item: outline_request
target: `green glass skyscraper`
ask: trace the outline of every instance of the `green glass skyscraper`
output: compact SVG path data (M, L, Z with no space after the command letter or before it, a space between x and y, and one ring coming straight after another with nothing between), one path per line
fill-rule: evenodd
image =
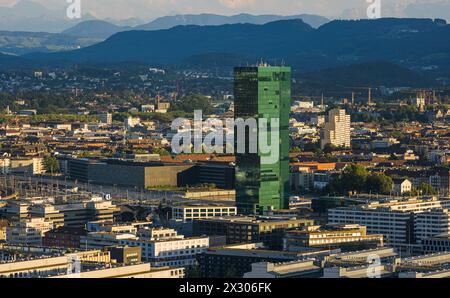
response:
M236 201L239 214L260 214L266 210L288 209L289 205L289 118L291 99L291 71L290 67L257 66L259 67L240 67L235 69L234 93L235 97L235 119L241 118L245 120L252 118L258 119L265 118L269 121L274 118L279 120L279 157L275 163L266 164L261 161L261 153L236 153ZM249 130L245 134L246 142L246 147L248 146ZM235 143L237 143L237 134L235 130ZM258 152L260 146L258 142Z

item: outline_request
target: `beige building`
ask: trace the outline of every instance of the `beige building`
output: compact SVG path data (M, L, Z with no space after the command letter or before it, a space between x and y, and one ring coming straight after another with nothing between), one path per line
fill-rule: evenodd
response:
M98 250L91 251L87 251L72 253L60 256L54 256L42 257L34 259L20 260L5 262L0 264L0 277L13 278L184 278L184 268L165 267L157 268L153 268L148 264L119 265L111 263L110 253ZM88 265L89 270L85 270L83 264Z
M209 237L194 237L186 238L180 234L172 238L167 238L155 240L139 239L120 240L120 245L133 247L137 246L141 247L142 259L157 267L166 266L193 266L197 264L196 255L203 253L209 248Z
M53 222L46 221L44 218L29 218L14 222L6 228L6 241L8 244L19 245L23 245L40 246L42 243L42 239L45 233L54 228Z
M334 109L329 112L328 120L325 124L322 130L321 135L321 144L322 150L328 143L337 147L342 147L351 148L351 138L350 133L351 123L351 119L350 115L347 115L345 110L338 109Z
M9 224L7 220L1 219L0 222L0 241L5 241L6 239L6 231Z
M184 278L184 268L162 267L156 268L152 268L150 264L146 263L145 264L141 264L122 266L117 266L110 268L101 268L96 270L90 271L81 272L77 274L64 274L56 276L50 278Z
M34 217L41 217L54 223L56 227L62 226L75 227L83 227L90 221L113 221L115 213L119 211L119 208L110 201L95 197L90 199L77 202L61 204L51 204L53 203L38 200L34 201L30 199L12 200L8 201L6 206L2 210L1 215L12 220L17 220L21 218Z
M381 278L390 276L393 274L391 266L386 265L382 264L378 265L366 265L351 267L338 266L336 267L324 268L323 273L323 278L330 278L334 279L341 278L370 278L377 277Z
M184 222L190 222L196 219L204 219L217 217L228 216L233 216L237 215L237 208L233 206L215 205L186 205L182 206L177 206L172 208L172 220L181 220Z
M322 247L326 248L330 247L351 246L371 246L378 247L383 246L383 234L367 234L367 228L356 224L354 225L333 225L321 227L322 226L312 226L306 227L302 230L295 230L287 231L284 242L285 250L292 251L300 251L316 247L318 248Z
M42 158L21 158L11 159L7 158L0 160L0 170L2 174L7 174L11 173L35 175L44 173L45 171Z
M148 228L140 229L138 233L138 236L140 240L146 240L153 241L157 240L178 239L182 239L185 237L182 235L178 235L177 231L173 229L169 228L159 227L151 227L153 228Z
M252 264L252 271L244 274L244 278L265 278L291 278L320 277L321 268L315 265L313 260L306 259L308 260L291 261L293 262L275 263L261 262Z
M413 186L411 181L407 179L394 179L393 192L393 193L397 195L401 195L411 193L412 189Z

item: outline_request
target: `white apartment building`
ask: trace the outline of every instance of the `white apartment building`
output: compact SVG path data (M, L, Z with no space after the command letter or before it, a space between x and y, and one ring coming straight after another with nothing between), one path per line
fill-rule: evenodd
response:
M416 214L415 218L414 231L416 242L421 243L426 239L439 235L448 235L450 231L450 214L448 209L443 209L439 210L433 210L420 213Z
M207 205L201 205L197 206L193 205L187 205L183 206L177 206L172 208L172 220L181 220L184 222L191 222L195 219L204 219L216 217L231 216L237 215L237 208L233 206Z
M17 245L38 246L42 245L42 239L45 233L54 228L53 222L47 221L43 218L28 218L13 223L6 228L6 241L8 244Z
M310 109L314 107L314 103L312 100L311 102L307 101L295 101L294 104L294 106L302 109Z
M72 277L81 278L165 278L185 278L184 268L162 267L154 268L148 263L143 264L137 264L121 266L116 265L111 267L110 266L94 270L88 271L83 271L75 275L65 274L53 276L49 278L74 278Z
M109 221L100 220L98 221L91 221L86 224L86 229L90 232L108 232L116 234L132 234L136 235L139 228L149 226L153 223L149 222L142 222L124 223L120 223Z
M386 246L401 247L416 244L414 235L415 231L414 226L419 223L425 226L416 232L423 230L429 230L424 221L414 222L417 215L421 213L435 209L448 209L450 205L450 200L446 199L434 199L422 200L415 199L403 201L393 201L386 203L372 203L367 205L359 206L336 208L328 210L328 220L330 224L359 224L367 227L367 232L371 234L383 234Z
M397 195L401 195L409 193L411 193L413 186L411 181L407 179L399 179L401 180L394 179L393 192L393 193Z
M365 265L353 267L334 267L324 268L323 273L323 278L330 278L334 279L341 278L370 278L370 272L376 272L381 277L386 277L392 274L391 267L385 265L379 264L381 265Z
M138 118L129 117L125 120L124 125L126 130L129 130L140 124L141 120L142 119Z
M301 260L289 262L280 263L276 263L262 262L252 264L252 271L244 274L244 278L286 278L297 278L306 277L310 276L319 277L320 267L316 266L313 259L309 259L305 260Z
M5 158L0 160L0 170L2 174L8 174L13 173L33 175L41 174L45 172L45 168L44 167L42 158L21 158L15 159Z
M35 201L30 200L12 201L14 200L8 201L2 212L6 217L15 219L24 218L29 216L46 218L44 219L54 222L56 226L83 227L90 221L100 220L101 221L112 221L115 213L120 209L110 201L102 200L104 199L95 197L89 200L83 200L79 202L63 204L54 204L50 201L46 202L45 200Z
M110 232L90 232L85 236L81 236L80 241L80 245L82 249L102 249L106 247L116 246L120 245L121 241L126 240L135 240L138 238L134 234L130 234L122 233L115 234Z
M334 109L329 112L328 120L325 124L321 132L321 144L322 150L328 143L337 147L342 147L351 148L351 137L350 133L351 125L351 116L346 114L346 111L341 109Z
M72 253L64 255L6 262L0 263L0 277L3 278L184 278L184 268L164 267L154 268L148 263L128 265L123 265L111 264L110 253L98 250L87 251ZM73 265L74 260L78 260L84 262L96 263L98 265L95 269L85 270L80 266L79 272L73 272L77 265Z
M140 240L145 240L152 241L159 240L178 239L182 239L185 237L182 235L178 235L177 231L173 229L169 228L160 227L158 228L152 227L154 228L148 228L140 229L138 233L137 234Z
M196 255L205 252L209 246L209 237L202 237L186 238L182 238L178 238L161 240L124 240L120 241L120 245L137 246L141 246L142 259L151 263L151 265L156 267L167 266L181 266L181 267L197 265Z
M371 143L371 148L374 149L384 149L400 143L397 139L393 138L385 138L381 139L373 140Z
M110 263L110 252L94 251L85 251L56 256L49 256L32 259L18 260L0 263L0 278L40 278L53 276L63 274L67 274L73 260L76 259L80 260L81 262L86 261L98 263Z

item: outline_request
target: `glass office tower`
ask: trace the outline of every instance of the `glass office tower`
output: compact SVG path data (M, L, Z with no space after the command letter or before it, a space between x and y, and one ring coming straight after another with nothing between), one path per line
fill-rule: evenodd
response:
M256 67L240 67L235 69L235 83L234 87L235 103L235 119L244 119L253 118L257 119L266 118L270 124L270 119L279 118L279 160L273 164L265 164L261 162L261 153L247 153L243 154L236 151L236 200L239 214L260 214L267 210L287 209L289 205L289 117L291 101L291 67L273 67L265 65ZM249 132L247 129L245 139L248 147ZM235 130L235 143L237 143L237 134ZM270 133L268 139L270 140Z

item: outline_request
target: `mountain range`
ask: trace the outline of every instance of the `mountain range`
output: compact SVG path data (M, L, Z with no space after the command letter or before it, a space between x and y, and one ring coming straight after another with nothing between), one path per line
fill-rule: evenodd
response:
M66 17L66 13L62 8L55 10L50 10L40 4L27 0L22 0L12 7L0 7L0 52L7 54L20 55L36 52L48 52L67 51L92 45L98 43L119 32L134 30L153 30L168 29L181 25L216 25L244 23L262 24L277 20L288 19L301 19L312 26L317 27L329 21L328 19L320 16L306 14L293 16L261 15L241 14L233 16L224 16L212 14L186 15L178 15L161 17L147 23L142 20L135 18L119 21L111 19L105 20L98 20L90 14L84 14L81 20L71 20Z
M98 35L99 31L106 26L105 22L109 22L109 26L118 26L116 32L127 30L134 26L136 30L152 30L167 29L181 25L219 25L241 23L245 23L262 24L278 20L299 18L314 27L318 27L329 21L327 18L315 15L303 14L290 16L272 15L262 15L240 14L232 16L227 16L203 13L204 14L181 14L170 16L159 17L147 23L143 20L136 18L121 20L108 19L96 24L89 23L94 35L88 34L87 26L84 27L83 33L89 37L110 37L103 33ZM11 7L4 7L0 6L0 31L18 31L59 33L68 30L74 26L85 21L97 20L93 15L88 12L83 14L81 19L70 19L66 17L66 7L62 6L52 10L38 3L28 0L21 0ZM107 30L104 32L113 32Z
M60 0L47 1L31 0L18 0L14 6L10 7L0 6L0 31L22 31L59 33L70 28L82 21L98 19L94 16L102 16L119 15L107 13L111 11L121 11L121 5L127 5L125 1L111 3L107 6L98 1L83 6L83 18L72 20L66 17L67 2ZM265 23L292 17L287 17L271 15L256 16L241 14L229 17L211 14L180 14L159 18L150 22L143 16L153 14L145 10L151 9L153 4L149 1L142 1L138 5L135 0L134 7L141 7L141 11L137 11L133 14L129 14L129 9L124 8L124 14L128 19L119 20L110 17L102 20L121 27L139 27L136 29L143 29L147 28L152 30L165 29L179 25L217 25L239 23L249 23L262 24L261 19ZM419 18L441 18L450 20L450 0L419 0L415 1L409 0L385 0L382 6L382 15L386 17ZM353 5L342 5L342 12L338 9L333 13L324 8L319 9L322 13L328 14L330 19L359 19L367 17L367 1L352 1ZM324 18L312 15L300 15L301 19L315 28L328 21ZM46 7L36 2L46 3ZM322 5L318 1L317 10ZM301 13L293 11L292 15Z
M201 14L195 15L191 14L170 16L160 17L146 24L134 27L135 30L154 30L169 29L181 25L190 25L207 26L245 23L254 24L259 24L259 25L280 20L300 19L311 26L317 28L331 20L324 17L315 15L305 14L288 16L272 15L258 15L244 14L245 13L231 16L227 16L212 14Z
M64 31L60 34L64 35L78 37L88 38L99 39L103 40L119 32L131 30L133 27L124 27L113 24L106 21L96 20L92 20L88 21L84 21Z
M103 38L87 37L75 37L70 35L39 32L22 32L0 31L0 53L15 55L22 55L34 52L53 52L73 50L95 44L104 40Z
M21 0L11 7L0 7L0 31L16 31L41 32L58 33L71 27L83 21L95 19L91 14L84 14L81 19L76 19L72 20L66 17L66 12L63 8L55 10L51 10L35 2L28 0Z
M441 73L450 73L450 25L429 19L379 19L377 20L333 21L315 29L300 20L286 20L273 22L262 25L246 24L237 24L217 26L179 26L170 29L151 31L129 31L117 33L103 42L82 49L60 53L38 53L26 55L27 58L52 63L67 61L74 63L111 63L132 61L163 65L194 63L206 67L205 62L212 63L217 62L220 67L230 67L234 65L223 65L223 57L233 57L230 62L254 63L262 58L273 64L284 62L298 69L309 71L379 60L389 61L414 70L434 69Z

